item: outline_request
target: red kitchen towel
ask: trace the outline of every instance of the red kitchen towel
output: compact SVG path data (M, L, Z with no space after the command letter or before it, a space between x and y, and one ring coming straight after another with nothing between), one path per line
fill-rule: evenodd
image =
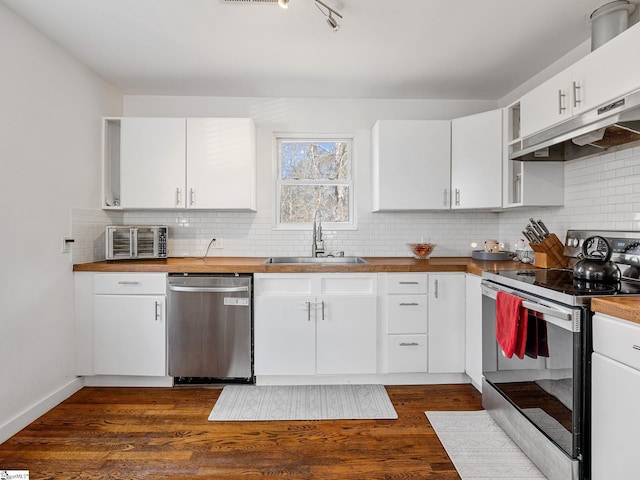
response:
M527 323L526 321L528 314L527 310L522 307L522 299L504 292L498 292L496 300L496 337L498 344L507 358L511 358L515 352L521 359L524 356L526 343Z

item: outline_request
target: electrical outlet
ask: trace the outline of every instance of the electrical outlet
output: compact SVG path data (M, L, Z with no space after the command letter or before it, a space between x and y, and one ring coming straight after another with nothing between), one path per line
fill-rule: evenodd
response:
M63 237L62 240L62 246L61 253L70 253L71 249L71 247L74 243L74 239L70 237Z
M222 249L223 247L223 239L219 237L216 237L213 241L210 248L215 249Z

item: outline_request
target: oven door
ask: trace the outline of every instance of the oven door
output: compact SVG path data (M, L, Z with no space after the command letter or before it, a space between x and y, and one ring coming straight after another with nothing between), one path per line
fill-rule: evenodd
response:
M486 383L501 395L534 425L540 431L570 457L574 459L580 458L582 449L582 433L584 402L583 393L584 349L581 325L586 313L586 308L566 306L497 284L483 279L482 285L483 301L483 373ZM496 297L499 290L517 296L523 300L523 307L529 310L529 326L526 345L531 352L522 359L515 355L511 358L506 358L496 342ZM539 349L537 359L535 348L529 349L529 342L547 347Z

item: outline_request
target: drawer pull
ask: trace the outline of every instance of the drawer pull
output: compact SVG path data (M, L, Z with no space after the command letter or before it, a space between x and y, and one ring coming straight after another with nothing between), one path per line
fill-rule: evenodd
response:
M633 345L633 349L638 350L640 350L640 346L638 345Z
M403 347L410 346L419 346L419 343L415 342L403 342L399 343L399 346Z
M420 283L416 281L399 281L398 283L401 285L417 285Z
M415 302L413 302L409 303L409 302L406 303L402 302L404 303L399 303L399 306L419 306L419 303Z
M119 281L118 284L121 285L138 285L141 283L137 281Z

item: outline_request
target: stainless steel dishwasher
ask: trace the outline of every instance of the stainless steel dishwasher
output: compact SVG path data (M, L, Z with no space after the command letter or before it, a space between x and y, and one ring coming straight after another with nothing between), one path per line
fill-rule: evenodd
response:
M174 384L210 383L234 381L253 383L252 301L252 276L236 274L170 274L168 278L168 367L169 375L174 377Z

